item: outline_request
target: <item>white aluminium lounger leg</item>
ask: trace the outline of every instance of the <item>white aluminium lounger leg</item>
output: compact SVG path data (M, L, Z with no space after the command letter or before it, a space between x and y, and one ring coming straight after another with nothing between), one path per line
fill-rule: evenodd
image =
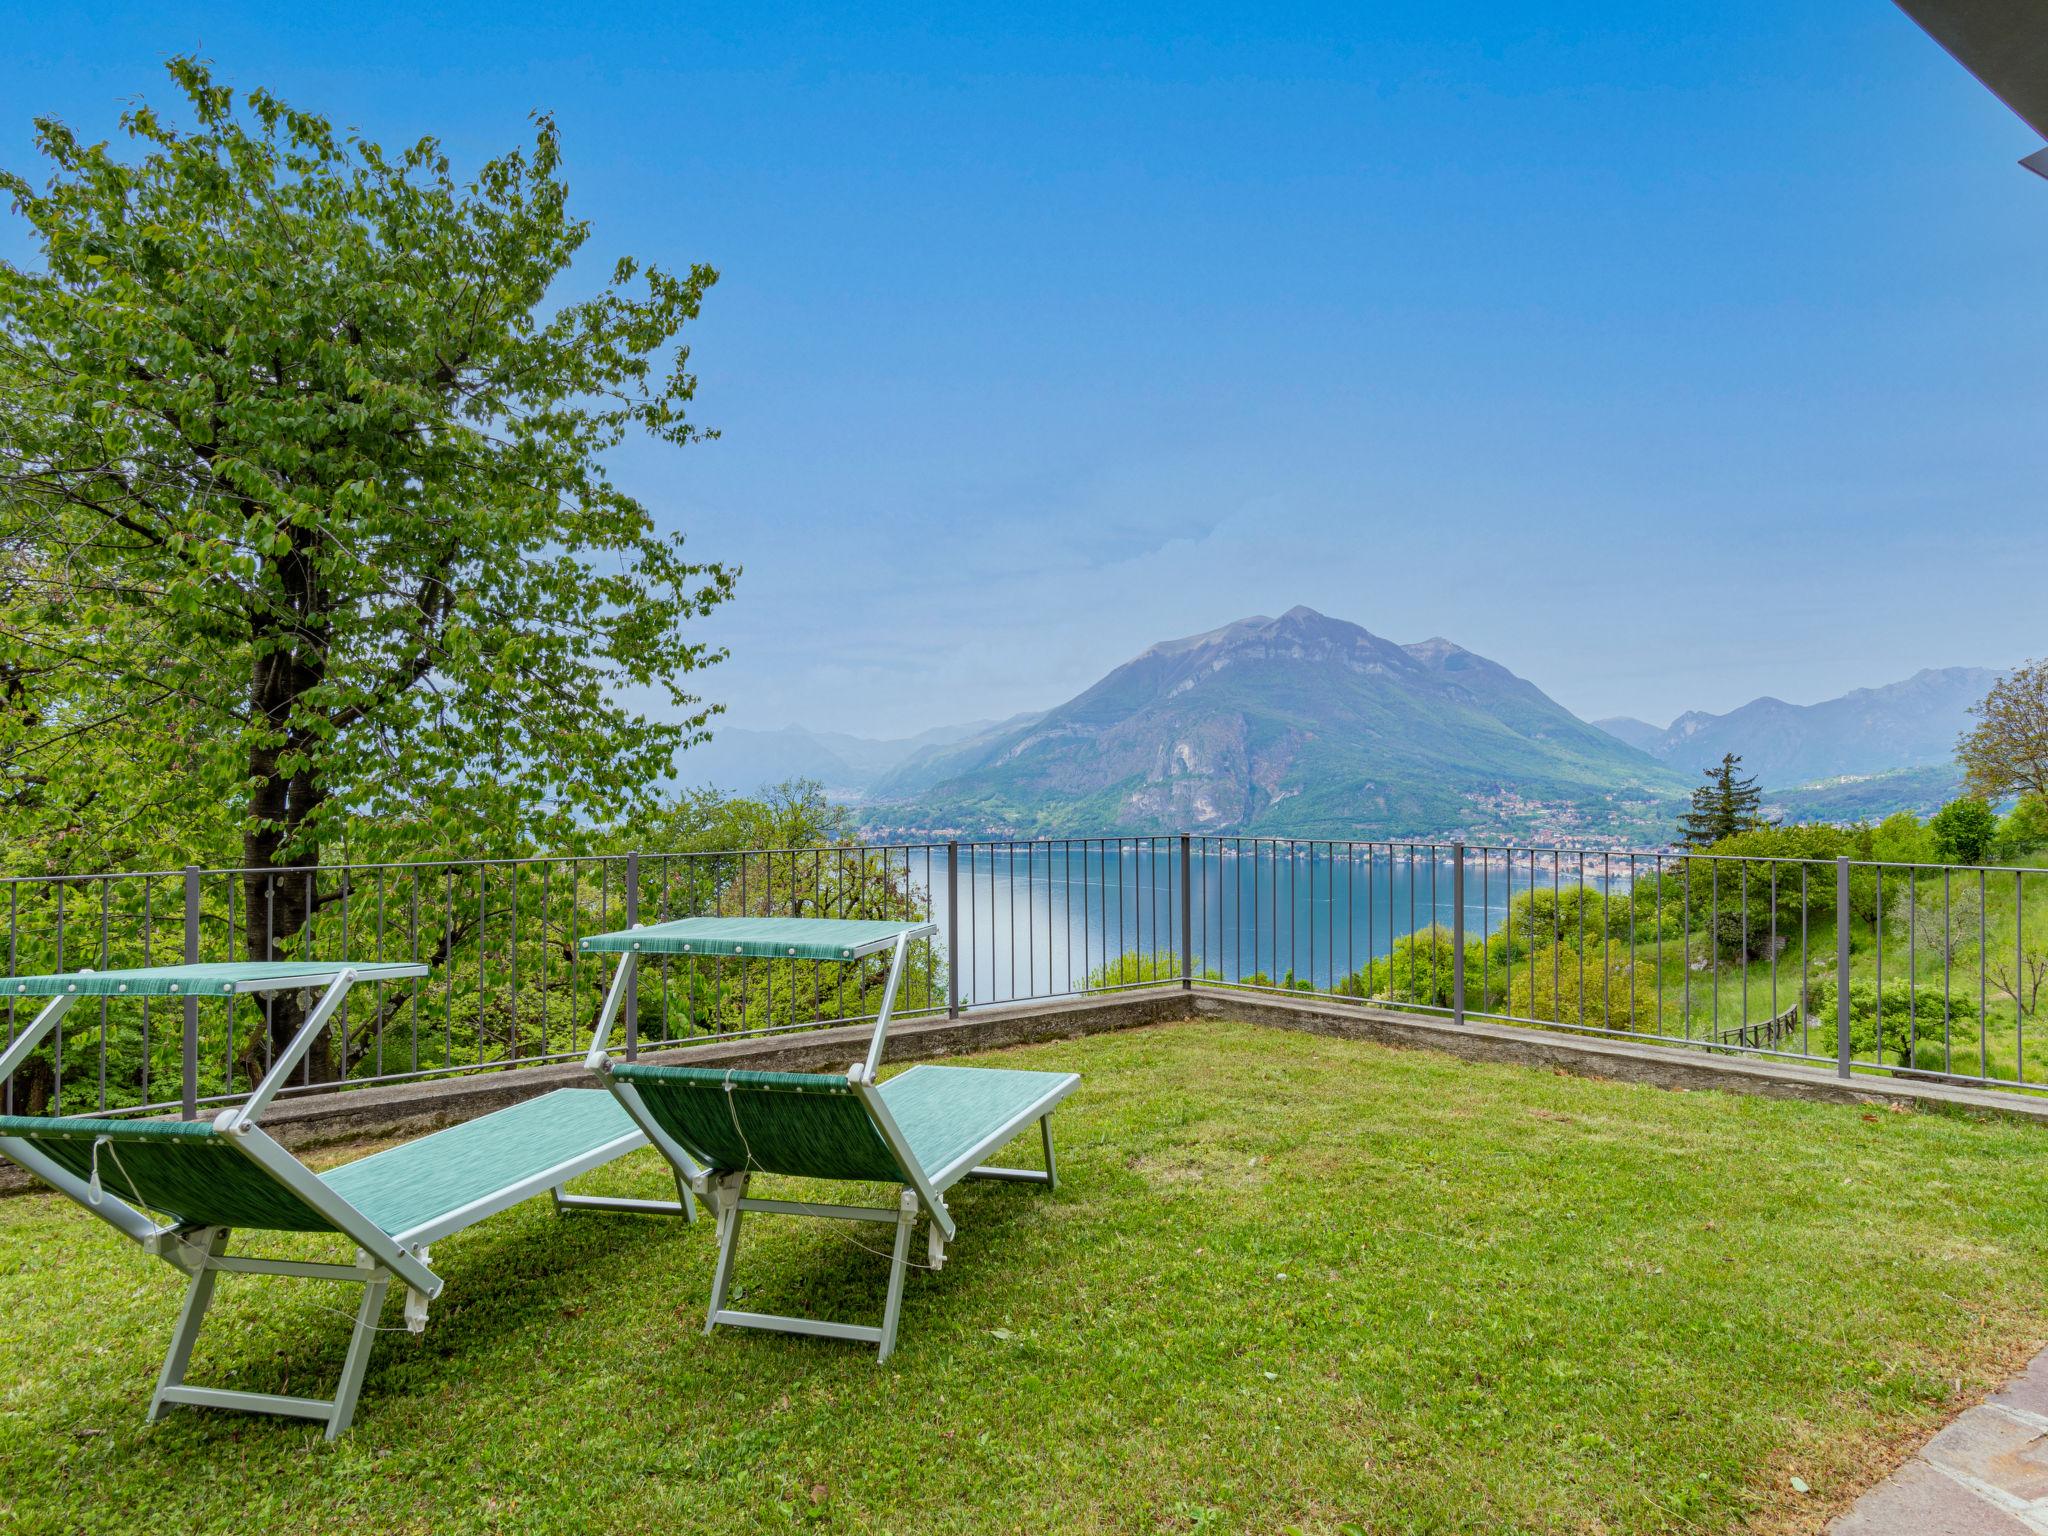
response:
M160 1421L168 1405L167 1394L181 1386L213 1295L218 1271L211 1261L220 1255L228 1235L223 1228L208 1228L185 1239L187 1254L195 1261L172 1338L147 1415L148 1423Z
M209 1228L185 1237L181 1267L189 1267L190 1282L148 1416L151 1423L161 1419L169 1406L182 1405L289 1416L323 1422L327 1440L334 1440L349 1427L375 1342L381 1310L393 1273L374 1256L360 1251L354 1265L233 1257L224 1252L229 1233L223 1228ZM196 1342L213 1295L217 1275L223 1271L356 1283L364 1286L335 1398L331 1400L187 1385L185 1379Z
M750 1177L742 1173L719 1180L716 1206L719 1246L705 1328L706 1335L713 1331L724 1308L736 1256L742 1216L741 1203L745 1196Z
M350 1426L375 1341L378 1323L390 1278L389 1272L366 1254L360 1254L357 1266L365 1270L364 1294L356 1314L356 1320L325 1434L326 1440L333 1441Z
M893 1349L909 1260L909 1250L921 1200L913 1189L904 1188L894 1208L848 1206L745 1197L745 1176L729 1176L715 1185L721 1210L720 1249L705 1330L709 1334L718 1325L745 1327L858 1342L878 1346L879 1358L885 1360ZM725 1305L735 1265L742 1214L749 1211L895 1226L895 1237L884 1318L880 1327L731 1309Z
M877 1363L885 1362L893 1352L908 1264L908 1255L913 1227L918 1208L918 1195L906 1187L899 1196L899 1211L883 1320L880 1333Z

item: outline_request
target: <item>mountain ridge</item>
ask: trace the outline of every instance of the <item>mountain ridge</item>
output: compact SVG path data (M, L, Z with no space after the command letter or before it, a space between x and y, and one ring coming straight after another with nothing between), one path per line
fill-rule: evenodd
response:
M2002 674L1998 670L1974 667L1925 668L1896 683L1858 689L1808 705L1795 705L1766 694L1723 714L1687 710L1662 729L1624 716L1593 723L1622 741L1686 774L1709 768L1730 750L1743 758L1744 771L1756 775L1768 789L1787 788L1833 779L1868 777L1952 765L1956 738L1969 725L1968 711Z
M943 756L944 775L867 812L878 825L1054 835L1103 828L1354 836L1363 828L1418 835L1470 830L1557 831L1579 821L1618 833L1662 817L1679 784L1669 770L1579 719L1508 668L1439 636L1405 646L1304 606L1273 617L1257 615L1200 633L1156 642L1043 716L956 746Z

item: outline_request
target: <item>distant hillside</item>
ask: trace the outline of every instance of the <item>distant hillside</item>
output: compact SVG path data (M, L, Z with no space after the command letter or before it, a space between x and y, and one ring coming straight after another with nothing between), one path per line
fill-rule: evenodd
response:
M1592 721L1593 725L1640 751L1657 755L1666 733L1664 729L1632 717L1619 716Z
M875 825L917 829L1057 833L1111 829L1258 832L1342 836L1477 833L1663 837L1682 784L1670 770L1580 720L1504 667L1440 638L1405 647L1303 607L1276 618L1255 617L1212 632L1158 644L1044 715L924 754L916 770L879 780L866 814Z
M1985 668L1956 667L1923 670L1907 680L1882 687L1861 689L1812 705L1794 705L1772 697L1760 698L1722 715L1688 711L1662 731L1627 717L1597 722L1601 729L1678 770L1689 780L1730 751L1742 756L1744 771L1755 774L1768 791L1847 777L1868 778L1910 768L1945 767L1953 762L1955 739L1969 724L1967 712L2001 675Z
M1046 717L1043 711L1022 713L948 741L927 745L908 755L870 784L870 798L882 801L908 800L923 794L937 785L981 765L995 745Z
M1827 779L1766 794L1765 813L1789 822L1832 822L1877 821L1897 811L1909 811L1925 817L1962 792L1962 775L1953 764L1895 770L1887 773Z

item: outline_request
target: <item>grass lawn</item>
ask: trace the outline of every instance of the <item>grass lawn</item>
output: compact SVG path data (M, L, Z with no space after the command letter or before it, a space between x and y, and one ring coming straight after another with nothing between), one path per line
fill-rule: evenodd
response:
M1001 1053L1004 1064L1079 1069L1085 1082L1059 1115L1063 1182L1058 1193L979 1183L955 1191L962 1236L944 1274L912 1274L896 1359L828 1342L700 1328L712 1259L711 1228L524 1206L436 1247L448 1288L423 1338L380 1338L353 1431L333 1447L303 1424L181 1409L152 1430L141 1419L178 1297L179 1277L54 1197L0 1201L0 1528L15 1530L1213 1531L1582 1532L1813 1530L1936 1425L2048 1338L2048 1202L2033 1185L2045 1133L2010 1123L1650 1089L1231 1024L1186 1024ZM228 1275L193 1380L325 1395L340 1360L352 1288ZM878 1317L886 1262L821 1223L755 1217L742 1252L740 1306ZM663 1169L643 1153L592 1184L659 1195Z

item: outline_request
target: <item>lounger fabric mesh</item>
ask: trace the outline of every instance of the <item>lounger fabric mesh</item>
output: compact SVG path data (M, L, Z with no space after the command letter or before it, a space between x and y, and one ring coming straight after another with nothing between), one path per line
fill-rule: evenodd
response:
M335 1168L320 1177L382 1231L394 1235L449 1215L485 1197L617 1140L639 1136L628 1114L609 1094L596 1090L562 1089ZM144 1209L191 1224L260 1230L330 1231L335 1225L241 1154L207 1123L70 1118L0 1117L0 1136L19 1136L82 1179L90 1179L97 1142L100 1183L107 1191Z
M929 1175L938 1176L992 1132L1040 1100L1050 1085L1067 1075L1040 1071L978 1067L954 1067L920 1064L880 1085L880 1094L917 1159Z
M826 1179L904 1182L908 1177L876 1129L864 1105L843 1077L698 1069L615 1062L611 1069L613 1079L633 1085L658 1125L702 1163L719 1172L753 1171Z
M202 964L0 978L0 998L22 996L222 996L248 990L290 990L290 983L300 982L309 987L327 985L344 969L354 969L360 982L371 982L422 975L425 967L407 962L279 962ZM272 985L251 988L251 982Z
M432 1222L615 1140L640 1137L629 1116L610 1094L596 1089L563 1088L364 1158L322 1174L323 1181L385 1232L395 1235Z
M287 1231L330 1231L334 1225L233 1147L207 1123L0 1117L0 1136L19 1137L82 1180L92 1178L96 1145L99 1179L105 1191L157 1215L192 1225Z
M884 921L806 918L696 918L685 918L580 940L580 949L594 953L684 954L715 958L781 958L814 961L847 961L891 947L900 935L926 925Z
M756 1171L802 1177L902 1182L906 1177L857 1095L842 1077L616 1063L611 1070L616 1079L633 1084L661 1126L697 1158L718 1172ZM950 1167L994 1130L1035 1104L1061 1074L1012 1069L947 1067L921 1064L880 1085L880 1093L921 1167L933 1176Z

